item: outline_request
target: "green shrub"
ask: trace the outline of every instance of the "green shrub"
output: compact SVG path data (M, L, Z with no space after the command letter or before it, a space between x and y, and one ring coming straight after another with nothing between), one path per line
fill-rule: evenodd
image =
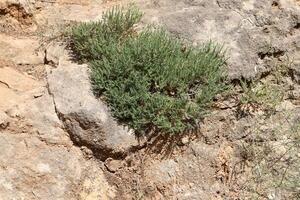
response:
M134 30L134 25L139 22L142 16L141 12L133 6L126 9L117 7L104 14L101 21L81 24L73 28L71 36L73 50L80 60L88 62L92 70L91 78L95 93L100 96L106 101L115 117L135 129L137 134L158 133L166 133L171 134L182 133L196 128L199 120L216 94L222 92L226 87L223 81L225 60L221 48L211 43L201 46L195 46L185 45L160 28L148 27L138 33Z

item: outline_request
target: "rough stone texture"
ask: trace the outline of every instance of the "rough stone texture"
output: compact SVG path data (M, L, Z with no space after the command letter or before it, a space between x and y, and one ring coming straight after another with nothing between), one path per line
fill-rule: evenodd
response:
M69 60L69 53L66 49L64 44L55 43L51 42L53 43L48 44L45 49L45 63L48 63L46 64L54 66L58 66L64 62L68 62Z
M113 195L112 191L105 191L108 186L105 182L105 179L101 173L101 169L96 168L97 174L90 178L82 179L83 176L86 170L93 171L92 167L97 167L91 163L85 162L84 159L77 156L81 154L74 148L51 147L51 148L36 138L31 138L6 134L1 134L1 154L0 158L1 162L1 168L0 172L1 176L1 185L0 190L1 194L1 198L6 199L54 199L80 199L77 192L72 192L78 187L77 183L91 182L91 184L82 189L82 193L86 193L85 196L94 195L95 199L100 198L106 198ZM104 183L92 183L98 179ZM7 156L13 157L14 159L7 160ZM86 200L86 197L81 198Z
M202 143L192 143L191 148L182 155L176 158L168 159L161 161L149 161L147 168L145 170L145 178L148 182L148 188L152 187L154 191L157 189L161 193L160 200L167 196L170 199L176 198L186 200L208 199L205 197L215 198L220 197L219 193L223 192L225 188L214 180L212 178L215 174L214 168L205 167L208 163L213 164L217 158L218 154L218 150L212 146L206 145ZM149 198L156 193L150 193L148 197Z
M21 65L25 65L29 64L33 65L42 64L44 63L43 59L43 55L39 52L34 51L39 47L39 43L37 39L38 38L27 39L29 38L16 38L2 34L0 34L0 45L6 47L0 49L0 58L4 59L5 58L10 60L16 64ZM23 50L26 49L26 51Z
M35 10L34 4L37 2L34 0L0 0L0 13L1 11L0 20L0 32L6 33L15 34L14 31L18 31L17 35L23 32L28 32L35 31L37 28L36 23L35 25L33 17L33 13Z
M80 158L73 156L79 153L79 152L73 149L57 147L49 147L41 141L36 138L23 135L14 135L7 133L1 133L1 154L0 158L1 164L1 168L0 172L1 176L0 182L1 184L0 188L1 198L6 199L58 199L76 199L75 195L71 192L71 188L77 186L73 184L80 181L83 168ZM14 159L6 159L9 157Z
M11 68L6 67L4 68L0 68L0 77L2 84L5 84L8 88L12 88L16 91L18 91L22 92L30 90L35 87L39 86L39 82L38 84L36 81L29 77L22 74ZM11 77L15 77L15 79L11 79Z
M64 129L64 125L57 116L52 96L48 93L47 82L43 79L44 61L45 56L44 51L39 49L42 39L39 35L29 31L35 31L37 27L35 19L37 1L27 1L10 0L0 2L0 126L0 199L7 200L18 199L47 199L51 200L68 199L81 200L111 199L115 198L115 188L109 185L103 173L102 166L99 162L90 157L88 158L79 148L74 146L68 134Z
M89 199L111 199L114 195L114 190L108 185L100 167L97 163L92 160L85 160L85 158L79 149L74 147L67 134L62 130L63 126L55 113L53 101L44 84L36 80L11 68L0 68L1 72L0 79L0 117L0 193L1 199ZM86 171L97 171L97 173L87 175ZM84 185L81 187L77 186L80 182Z
M128 1L76 0L53 0L49 1L31 0L0 0L0 199L83 199L87 200L110 199L178 199L183 200L206 199L242 199L240 190L231 186L239 182L232 179L233 174L240 166L234 162L237 144L252 133L251 128L256 129L257 123L266 123L261 128L266 132L271 133L276 123L285 122L286 118L277 113L269 120L256 121L256 118L249 117L237 120L235 116L235 101L231 102L220 110L214 111L212 116L206 118L201 129L201 139L195 141L184 138L180 147L172 156L162 159L154 156L145 149L133 153L122 159L126 152L137 145L134 136L115 123L109 115L105 106L93 97L88 79L87 68L70 62L63 47L54 40L69 23L99 19L102 11L113 5L122 3L126 4ZM225 45L227 49L230 79L263 75L274 67L274 63L285 64L292 68L290 75L293 79L290 91L293 101L288 98L276 108L276 112L288 111L295 120L299 119L299 101L300 57L299 0L195 0L191 1L175 0L141 0L136 2L145 13L144 24L151 22L165 26L172 33L194 43L201 43L211 39ZM91 148L97 156L106 162L94 161ZM262 138L266 140L272 138L272 134L266 134ZM47 66L47 82L44 78L44 70ZM289 130L289 124L284 124L283 129ZM86 145L79 148L74 145L74 141L79 145ZM282 146L277 150L281 152L285 150ZM245 182L244 177L239 177L241 182ZM278 139L285 139L283 133ZM288 57L293 63L289 66Z
M120 169L122 168L123 164L121 160L114 160L111 158L109 158L105 160L105 166L108 170L109 172L114 173Z
M232 80L241 77L252 78L268 71L273 67L270 63L274 59L285 60L287 55L291 59L296 58L294 68L300 69L299 61L300 49L299 51L300 31L299 27L300 19L300 7L296 5L296 1L292 0L271 1L269 0L221 0L211 1L197 0L193 1L163 0L151 1L145 0L140 4L145 10L146 15L144 18L145 23L153 22L164 25L170 32L194 43L203 43L212 40L224 45L227 50L229 70L229 76Z
M122 156L137 147L138 143L133 132L124 127L117 124L108 112L108 108L100 101L96 100L91 90L91 86L88 73L88 69L86 65L78 65L70 62L68 65L60 66L55 69L49 69L47 74L49 91L53 95L56 109L56 111L64 123L68 131L75 142L82 146L86 146L94 151L96 155L102 159L106 159L108 157L115 157Z
M4 129L8 126L9 122L9 118L4 112L0 112L0 129Z

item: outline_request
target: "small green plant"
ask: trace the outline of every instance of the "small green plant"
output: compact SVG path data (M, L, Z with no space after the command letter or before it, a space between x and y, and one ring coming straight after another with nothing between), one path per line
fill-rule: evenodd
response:
M134 25L140 21L142 14L135 6L131 6L127 10L119 7L115 7L108 11L104 13L101 21L95 22L82 23L77 26L74 26L71 31L71 37L72 47L76 55L80 60L89 62L95 60L101 60L104 58L109 58L110 54L114 55L120 52L115 52L123 41L121 40L133 36L134 29Z
M176 134L185 132L196 128L199 120L215 96L226 89L224 81L224 67L225 63L224 54L221 48L211 42L202 46L193 46L183 43L178 39L173 38L169 33L161 28L148 27L137 34L134 27L140 20L143 14L136 8L132 6L127 9L116 7L104 13L102 20L98 22L84 23L73 28L71 35L71 41L74 52L81 61L89 62L91 70L91 76L94 92L107 102L115 118L135 129L137 134L159 133Z
M241 81L241 85L243 92L243 94L240 100L240 109L244 112L250 112L248 113L254 112L258 110L263 110L269 112L270 112L274 111L276 106L283 100L284 94L283 90L281 86L282 85L274 84L269 81L261 81L254 83L255 82L250 82L250 84L245 83L247 82Z

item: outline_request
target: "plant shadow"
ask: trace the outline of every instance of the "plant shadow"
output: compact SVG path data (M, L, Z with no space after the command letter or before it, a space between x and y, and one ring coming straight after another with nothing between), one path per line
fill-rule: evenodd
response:
M173 134L175 135L167 134L158 134L158 133L153 136L149 137L147 141L148 141L145 147L145 153L149 155L150 154L160 158L161 159L167 159L171 157L174 153L175 151L185 149L181 147L187 146L190 144L189 143L196 139L200 137L200 135L199 131L191 131L181 134Z

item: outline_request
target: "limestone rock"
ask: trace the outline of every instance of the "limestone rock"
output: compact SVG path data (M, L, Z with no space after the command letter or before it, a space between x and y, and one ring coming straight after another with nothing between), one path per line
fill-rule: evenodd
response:
M110 115L106 106L95 98L90 89L87 67L70 63L65 56L65 49L55 43L48 45L44 37L57 38L70 22L97 20L101 17L103 11L113 5L129 1L73 0L52 0L48 1L26 0L0 0L0 153L0 199L53 199L88 200L129 199L140 197L147 199L234 199L241 198L238 187L230 187L236 180L230 181L230 177L237 169L231 160L234 144L244 138L252 138L251 134L258 128L262 129L261 140L285 141L291 125L299 123L299 103L300 57L299 0L218 0L214 1L208 0L145 0L135 1L145 14L143 20L144 24L154 23L162 25L173 34L196 44L212 40L222 44L227 50L229 75L231 79L243 77L248 78L258 77L274 67L273 63L287 64L287 58L291 58L291 75L295 88L291 95L296 102L285 101L277 108L277 114L268 120L247 118L236 121L233 109L236 105L231 102L222 107L219 115L215 112L205 120L201 130L203 134L202 141L181 141L189 145L182 146L183 150L167 159L160 160L151 155L147 157L146 148L127 157L127 164L121 160L128 152L139 147L134 135L127 129L118 125ZM45 64L53 65L47 69L48 81L32 77L20 72L22 68L28 67L35 71L39 65L43 69ZM279 125L283 129L280 134L272 135ZM94 160L91 151L99 158L105 162ZM278 148L278 153L284 153L284 148ZM245 179L238 177L238 181L245 183ZM288 112L286 116L280 116L283 111ZM267 124L259 128L258 123ZM83 148L73 146L74 142ZM41 44L46 45L39 51Z
M42 52L37 51L39 44L38 40L35 38L16 38L2 34L0 34L0 58L4 59L8 59L16 64L21 65L31 64L32 65L43 64L44 62L44 56Z
M97 157L104 159L110 157L122 157L128 152L137 147L138 143L133 133L128 128L118 125L116 121L111 116L106 106L100 101L95 98L92 92L88 73L88 69L86 65L78 65L70 62L68 65L59 67L55 69L48 69L47 72L49 91L53 96L57 113L60 117L69 133L73 139L73 141L82 146L86 146L94 151Z
M73 147L71 148L56 146L51 147L34 137L26 136L26 134L18 135L14 135L6 133L1 133L0 138L0 189L1 199L47 199L51 200L64 199L87 199L91 197L90 199L111 199L114 195L114 190L108 185L100 168L91 161L87 162L82 158L80 150ZM77 188L81 183L84 187Z
M237 79L241 77L250 78L258 77L263 73L271 70L273 67L268 64L269 60L275 59L284 60L285 57L293 57L300 54L298 45L300 34L299 30L300 16L299 18L300 8L294 0L282 0L276 4L268 0L232 0L202 1L182 1L160 0L153 2L145 0L139 5L145 9L144 22L160 24L175 35L194 43L200 44L211 40L220 44L226 49L229 78L233 79Z
M109 158L105 160L105 165L108 170L108 171L113 173L120 169L122 166L122 161L118 160L115 160L111 158Z
M7 87L13 89L14 91L18 91L22 92L27 91L39 86L39 85L36 81L29 77L11 68L6 67L4 68L0 68L0 80L2 84L6 84ZM14 77L13 79L10 77Z
M62 62L66 60L68 60L69 56L67 50L66 50L64 45L62 44L54 44L52 43L48 45L45 50L45 63L46 63L53 66L57 66Z

